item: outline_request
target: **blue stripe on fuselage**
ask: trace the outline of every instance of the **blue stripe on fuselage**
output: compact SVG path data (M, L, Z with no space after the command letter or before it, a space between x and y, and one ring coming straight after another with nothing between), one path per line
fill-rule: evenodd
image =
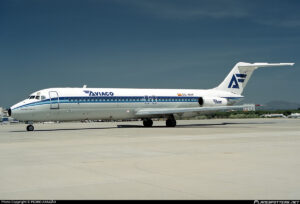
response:
M99 97L81 97L77 96L79 97L60 97L56 98L48 99L43 100L30 103L14 108L13 110L21 108L35 106L48 104L67 103L151 103L176 102L198 102L198 97L184 97L180 96L174 97L163 96L155 97L149 96L145 98L146 97L136 96L121 96Z

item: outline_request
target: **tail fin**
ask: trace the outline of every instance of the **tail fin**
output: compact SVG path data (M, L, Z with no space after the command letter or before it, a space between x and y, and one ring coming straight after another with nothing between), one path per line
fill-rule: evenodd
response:
M217 87L214 89L219 90L226 91L241 95L244 89L254 70L261 67L283 66L292 66L295 64L293 63L252 63L238 62L234 67L221 84Z

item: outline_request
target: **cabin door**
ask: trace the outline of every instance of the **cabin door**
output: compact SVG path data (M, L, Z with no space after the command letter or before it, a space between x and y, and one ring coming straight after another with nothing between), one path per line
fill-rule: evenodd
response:
M59 97L58 92L54 91L49 91L50 105L50 109L59 109Z

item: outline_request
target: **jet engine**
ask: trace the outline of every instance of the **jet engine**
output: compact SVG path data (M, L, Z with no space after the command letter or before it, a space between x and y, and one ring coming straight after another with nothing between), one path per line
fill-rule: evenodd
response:
M200 106L226 106L228 104L228 100L224 98L216 97L199 97L198 102Z

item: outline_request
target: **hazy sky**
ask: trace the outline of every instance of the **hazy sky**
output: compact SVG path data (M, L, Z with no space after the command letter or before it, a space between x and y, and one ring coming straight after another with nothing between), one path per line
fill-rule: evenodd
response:
M244 102L265 103L271 100L286 100L292 102L299 102L300 68L299 56L300 52L300 0L272 0L268 1L258 0L194 0L30 0L0 0L0 67L1 73L0 106L8 107L23 99L33 92L41 89L53 87L81 87L86 84L90 87L139 88L213 88L222 81L237 62L295 62L295 67L267 68L255 71L244 92L245 98Z

